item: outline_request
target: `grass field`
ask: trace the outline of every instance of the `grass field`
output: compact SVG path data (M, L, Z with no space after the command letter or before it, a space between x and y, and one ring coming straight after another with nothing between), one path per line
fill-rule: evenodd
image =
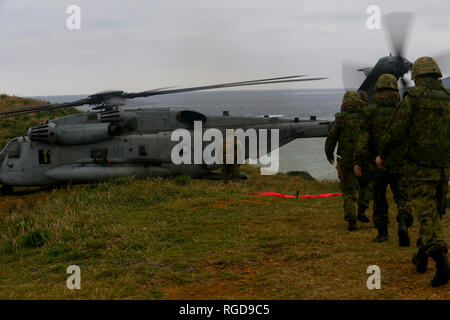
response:
M433 261L426 275L416 274L410 260L416 248L398 248L395 226L390 229L391 240L384 244L373 244L370 240L377 234L371 224L360 225L358 231L351 233L346 230L341 197L321 199L287 199L249 195L247 193L267 191L294 194L339 192L337 182L316 182L281 174L273 176L260 176L258 169L245 167L251 178L239 184L226 186L217 181L178 179L171 180L155 179L141 180L125 179L99 184L74 186L57 190L23 191L17 195L2 197L0 201L0 299L210 299L214 298L237 299L450 299L449 285L436 289L431 288L429 282L435 270ZM69 290L66 286L66 268L73 263L81 267L81 290ZM377 265L381 268L382 286L381 290L368 290L366 285L368 265ZM42 246L35 248L27 235L37 230L48 240ZM443 220L446 230L450 228L447 214ZM411 231L413 239L417 234L417 224ZM390 217L393 222L395 211L391 210Z
M430 270L424 275L416 274L410 260L416 248L398 248L394 222L390 232L391 242L373 245L370 240L377 234L371 224L360 225L358 231L351 233L346 230L341 197L321 199L287 199L249 195L249 193L267 191L292 194L314 194L339 192L338 182L316 182L286 175L260 176L257 168L245 167L251 179L238 184L225 186L218 181L192 180L182 177L171 180L156 179L140 180L125 178L106 183L72 186L61 189L17 189L14 195L0 197L0 299L325 299L450 299L449 285L434 290L428 284L434 272L434 263L430 263ZM24 133L28 127L46 119L79 111L73 108L0 121L1 145L13 137ZM0 95L0 110L4 111L44 102ZM368 290L366 269L370 264L381 267L382 286L381 290ZM74 264L81 267L81 290L70 290L66 288L67 267ZM446 215L443 220L449 243L450 216ZM410 234L416 239L418 225L414 225ZM389 218L394 221L395 211L391 209ZM394 207L389 193L390 207Z

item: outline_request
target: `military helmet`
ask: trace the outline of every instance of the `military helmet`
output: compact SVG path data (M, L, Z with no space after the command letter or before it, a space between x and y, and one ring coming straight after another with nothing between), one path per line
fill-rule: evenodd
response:
M440 70L438 65L434 59L429 57L421 57L416 60L413 65L411 79L415 80L417 76L428 75L435 75L441 78L442 74Z
M362 101L357 91L354 91L353 90L345 92L342 102L342 105L353 105L360 104Z
M398 91L399 89L398 85L398 81L396 77L391 74L384 74L380 76L377 81L375 87L376 90L385 89L390 89Z

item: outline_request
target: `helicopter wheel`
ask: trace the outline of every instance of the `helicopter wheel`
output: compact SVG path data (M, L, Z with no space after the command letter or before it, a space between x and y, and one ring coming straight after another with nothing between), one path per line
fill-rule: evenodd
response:
M14 193L13 187L9 185L2 185L0 188L0 194L3 195L10 195Z

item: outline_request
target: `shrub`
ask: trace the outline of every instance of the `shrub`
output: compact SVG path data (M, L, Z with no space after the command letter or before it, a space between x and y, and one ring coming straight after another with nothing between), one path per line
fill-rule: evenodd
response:
M22 241L23 246L29 248L37 248L42 246L49 240L50 236L50 235L47 231L43 230L35 230L37 231L28 232L30 233L26 234Z

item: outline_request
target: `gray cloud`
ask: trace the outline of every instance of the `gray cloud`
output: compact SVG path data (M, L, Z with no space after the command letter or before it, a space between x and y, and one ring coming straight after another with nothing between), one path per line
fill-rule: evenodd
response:
M87 93L113 88L139 90L174 85L193 85L288 74L311 73L331 76L327 81L289 85L295 88L341 87L340 70L342 60L362 61L373 65L381 56L389 54L389 48L383 32L366 30L366 8L371 4L379 5L384 13L395 11L415 11L417 15L407 55L412 59L425 54L429 55L449 49L447 42L450 25L448 0L419 1L359 0L326 1L286 0L128 0L60 0L22 1L0 0L0 91L24 95ZM66 7L75 3L82 8L82 30L70 31L66 29Z

